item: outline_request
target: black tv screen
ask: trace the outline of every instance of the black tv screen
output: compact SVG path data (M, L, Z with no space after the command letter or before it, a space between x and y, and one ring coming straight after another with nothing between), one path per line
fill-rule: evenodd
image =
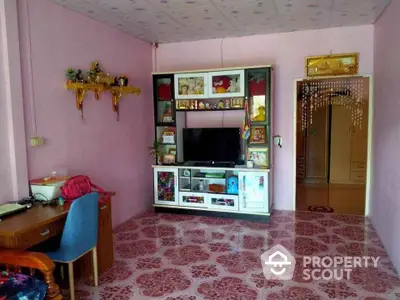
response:
M207 161L224 162L236 162L239 158L241 150L240 143L240 128L183 128L183 139L184 161L196 161L203 162Z

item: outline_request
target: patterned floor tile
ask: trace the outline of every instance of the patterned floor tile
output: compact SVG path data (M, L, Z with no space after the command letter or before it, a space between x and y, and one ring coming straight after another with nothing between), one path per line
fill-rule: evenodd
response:
M150 213L122 224L114 230L115 263L112 268L102 274L99 287L95 288L89 281L78 282L76 286L76 299L86 300L90 299L133 300L151 299L166 300L213 300L236 299L256 300L339 299L352 300L395 299L400 300L400 282L395 269L369 220L359 216L307 212L273 211L269 224L224 218L204 217L176 214L160 214ZM303 256L313 255L322 258L326 256L381 256L377 269L371 264L352 270L348 279L339 280L313 280L304 278ZM260 255L271 247L278 244L285 246L296 257L296 266L293 279L289 281L268 280L264 277ZM68 291L63 291L64 298L69 299Z

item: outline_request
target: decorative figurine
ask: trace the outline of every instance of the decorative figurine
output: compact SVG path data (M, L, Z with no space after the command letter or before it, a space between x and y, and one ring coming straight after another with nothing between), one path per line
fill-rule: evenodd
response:
M199 109L204 109L205 108L205 104L201 101L199 101L198 106Z
M265 106L259 106L258 109L258 114L253 117L252 120L253 121L265 121L266 119L265 110Z
M194 110L195 109L194 102L195 101L191 101L190 108L192 110Z
M225 101L221 100L218 102L218 109L224 109L225 105L224 106L224 102Z
M196 99L194 102L194 109L197 110L198 108L198 102Z
M230 78L227 76L216 76L218 77L213 77L213 82L212 80L213 88L213 94L226 93L230 85Z
M238 79L234 78L233 77L230 81L230 85L227 90L227 92L233 93L240 92L240 83Z
M212 108L212 109L216 110L217 108L217 104L214 104Z
M187 79L188 88L187 89L187 94L190 95L194 95L195 93L195 85L196 87L195 79L192 77L191 77Z
M225 108L229 109L230 107L230 99L226 99L225 102Z
M227 182L227 193L230 194L238 194L238 177L234 175L228 177Z
M76 80L77 82L81 82L83 83L85 82L83 74L81 69L78 69L76 73Z
M119 86L124 87L122 86L127 86L128 84L128 80L127 76L120 76L118 80Z
M210 104L209 103L205 103L205 109L210 109Z

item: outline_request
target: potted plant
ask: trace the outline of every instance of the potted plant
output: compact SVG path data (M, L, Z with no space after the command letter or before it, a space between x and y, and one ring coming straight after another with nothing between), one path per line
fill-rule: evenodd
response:
M150 155L157 159L157 164L161 165L162 164L162 160L163 146L161 142L161 138L160 140L155 140L153 141L153 145L150 147L148 147L149 151L149 155Z
M77 71L76 70L72 68L68 68L65 73L66 78L68 79L68 83L75 82L76 80Z

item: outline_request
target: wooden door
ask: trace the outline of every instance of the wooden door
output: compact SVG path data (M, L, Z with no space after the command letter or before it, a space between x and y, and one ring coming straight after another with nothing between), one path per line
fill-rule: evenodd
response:
M303 182L304 179L306 175L305 169L306 167L305 163L306 159L306 129L302 130L302 106L301 101L297 101L297 107L296 130L296 180L299 182ZM298 92L299 94L299 89Z
M350 162L352 143L352 129L353 129L351 117L351 111L345 107L340 105L332 105L331 126L331 136L330 171L330 183L349 183L350 179Z
M312 183L326 183L328 178L328 107L322 107L312 112L312 124L309 124L307 129L306 148L306 177L305 182Z
M350 166L350 178L353 183L358 183L362 184L366 182L367 159L368 139L368 101L366 101L365 105L364 103L363 116L361 126L353 126L352 129L351 153Z

